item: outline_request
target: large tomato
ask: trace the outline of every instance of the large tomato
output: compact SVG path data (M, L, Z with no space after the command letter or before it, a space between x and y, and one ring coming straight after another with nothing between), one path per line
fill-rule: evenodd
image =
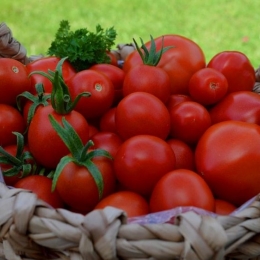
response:
M259 184L260 180L260 126L250 123L230 120L215 124L208 128L198 142L195 152L195 160L197 171L206 181L211 188L216 197L216 198L225 200L237 206L239 206L260 192L260 188Z
M30 89L30 81L26 67L20 62L14 59L10 58L1 58L0 61L0 94L1 92L0 99L0 103L15 106L16 104L16 99L17 95L18 95L25 91L29 91Z
M212 122L214 124L222 121L231 120L243 121L251 123L255 123L260 125L260 95L254 92L248 91L239 91L237 92L233 92L229 94L222 100L214 106L209 110Z
M35 71L42 71L47 73L49 69L50 70L55 71L57 65L60 60L60 58L53 56L47 56L49 57L44 57L36 60L26 65L29 74ZM42 83L45 91L50 93L52 90L52 85L51 81L47 78L39 74L33 74L30 76L31 82L31 87L30 92L36 95L36 91L35 86L37 83ZM75 76L76 72L72 65L70 64L68 60L67 60L63 62L62 70L62 74L65 81L66 83L74 74Z
M175 168L176 159L173 151L169 144L165 141L155 136L147 135L137 135L125 141L119 148L114 159L114 168L118 181L127 189L138 193L145 196L149 196L151 193L153 188L159 179L165 174Z
M176 169L165 174L158 182L155 186L152 193L150 200L150 208L151 212L155 212L172 209L172 208L185 206L202 208L202 209L210 211L214 211L215 207L215 200L213 194L208 185L202 177L195 172L190 170L184 169Z
M211 59L207 65L208 68L212 68L217 70L221 72L226 78L228 82L228 89L227 94L235 91L241 91L245 90L248 91L252 91L255 83L255 71L250 61L246 55L238 51L224 51L217 54Z
M155 42L157 51L161 49L163 43L163 47L172 46L174 47L164 52L158 65L158 66L162 68L167 72L170 77L171 83L171 94L188 94L188 84L191 77L196 71L206 66L205 56L200 46L190 39L183 36L172 34L168 34L155 38ZM136 50L127 56L124 63L123 70L127 72L138 64L143 63L139 54ZM151 46L151 41L149 41L145 44L149 50Z

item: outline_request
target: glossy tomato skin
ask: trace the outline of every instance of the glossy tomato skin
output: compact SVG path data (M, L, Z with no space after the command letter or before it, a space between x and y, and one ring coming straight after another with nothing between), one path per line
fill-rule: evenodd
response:
M211 105L215 104L225 97L227 93L228 89L228 82L225 76L220 72L219 71L212 68L204 68L194 73L189 82L189 87L188 87L191 98L195 101L205 106Z
M129 191L119 191L112 194L111 194L103 199L96 205L95 209L103 209L108 206L118 208L125 211L127 215L127 217L134 217L146 215L149 213L149 205L147 200L143 197L137 193Z
M58 179L56 188L64 202L69 206L75 210L79 211L85 214L94 209L99 201L98 190L94 179L87 169L87 168L76 164L71 162L65 166ZM104 187L103 198L107 196L113 192L115 188L115 177L113 169L113 165L111 160L105 157L96 157L91 160L98 168L103 178L104 183Z
M119 183L128 190L136 192L146 197L150 195L154 186L161 177L169 171L175 168L176 161L174 153L170 146L163 140L155 136L147 135L138 135L128 139L120 146L114 159L114 170Z
M224 51L217 54L211 59L207 65L208 68L212 68L217 70L221 72L226 78L228 82L228 89L227 93L238 91L252 91L255 83L255 70L250 61L246 55L238 51Z
M217 104L210 109L209 111L211 118L213 124L224 121L229 120L234 120L247 122L251 123L255 123L260 125L260 95L254 92L248 91L238 91L230 93L222 100Z
M187 101L179 103L170 110L171 126L170 137L179 139L186 143L190 145L195 145L201 136L205 131L211 124L211 120L210 115L208 111L204 106L197 102L193 101Z
M104 113L101 117L99 121L99 125L100 131L105 131L117 133L116 127L115 118L116 107L112 107Z
M239 206L260 192L259 184L260 178L260 152L259 148L260 142L260 126L250 123L230 120L215 124L208 128L198 142L195 152L195 160L197 172L202 176L211 188L215 196L219 199L225 200L237 206Z
M1 146L5 146L13 144L16 144L17 137L11 132L18 132L22 134L23 134L26 128L26 125L24 121L23 117L18 110L14 107L10 105L4 104L0 104L0 126L1 124L0 131L0 144Z
M61 123L63 116L69 122L82 140L83 144L86 144L89 139L89 132L88 123L86 119L78 112L73 110L68 114L65 115L57 114L54 110L51 105L43 107L44 106L38 107L38 108L32 120L28 129L28 145L31 152L33 156L39 164L47 168L55 169L61 158L69 153L69 150L52 126L48 117L50 114L53 115L54 119Z
M179 35L171 34L166 34L158 37L154 39L155 41L157 51L161 50L162 44L162 38L164 47L171 46L174 46L163 54L158 66L162 68L169 74L171 82L171 94L188 94L188 83L192 75L198 70L202 68L206 67L206 63L205 56L200 46L190 39ZM123 70L127 71L131 68L135 67L137 64L141 64L142 62L138 52L134 51L127 56L124 63ZM151 45L151 41L149 41L145 44L149 50Z
M237 208L236 206L231 203L224 200L216 199L215 200L215 210L214 212L219 215L228 215L235 211Z
M31 82L28 76L28 72L25 66L20 62L14 59L10 58L1 58L0 61L0 101L1 104L8 104L6 105L16 106L16 98L17 96L25 91L29 91Z
M92 119L100 117L104 113L112 106L115 92L114 87L112 81L101 73L97 71L91 70L84 70L79 72L68 81L68 85L72 100L75 100L76 96L83 92L90 92L91 96L89 97L84 97L80 99L75 108L75 110L79 112L87 119Z
M14 186L15 188L19 188L32 191L33 192L38 196L38 198L44 201L54 208L63 208L64 204L58 192L56 191L53 192L51 189L52 185L52 180L49 178L45 176L39 175L30 175L19 180Z
M170 115L168 110L166 106L160 99L153 95L149 93L145 92L135 92L128 95L121 100L118 105L115 112L115 118L116 130L119 135L125 140L136 135L144 134L153 135L158 137L162 139L166 139L169 134L170 128Z
M212 212L214 211L215 204L215 200L213 195L208 185L200 175L193 171L185 169L176 169L165 174L158 182L155 186L152 193L150 200L150 212L157 212L172 209L178 207L196 207Z
M167 103L167 106L168 110L171 110L172 107L184 101L193 101L191 97L189 95L179 94L172 94L169 99Z
M60 58L53 56L47 56L49 57L44 57L27 64L26 67L28 71L29 74L35 71L41 71L47 73L49 69L50 70L55 71L57 65L60 60ZM47 78L39 74L33 74L30 76L31 82L30 92L34 94L37 94L35 87L36 83L42 83L44 88L45 92L51 93L52 89L52 85L51 81ZM68 62L70 61L65 60L62 66L62 74L65 82L67 82L70 78L76 74L76 72L72 65Z
M152 66L143 64L141 64L134 67L126 73L125 78L123 84L123 96L127 96L131 93L138 91L143 92L147 92L154 95L159 98L162 102L166 104L169 99L171 93L170 82L170 78L168 74L161 68L156 66Z

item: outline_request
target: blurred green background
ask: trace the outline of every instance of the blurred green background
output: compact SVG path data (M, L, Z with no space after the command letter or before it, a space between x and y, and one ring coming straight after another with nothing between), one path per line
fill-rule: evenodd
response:
M83 28L93 31L98 23L105 29L114 26L118 34L116 43L128 43L132 42L132 37L139 40L139 36L145 41L149 40L151 35L155 37L170 33L173 34L178 34L189 38L196 42L203 50L208 62L216 53L226 50L235 50L240 51L247 55L254 67L260 66L260 50L259 46L260 40L260 17L258 13L260 6L260 0L232 0L228 1L224 0L195 0L191 1L185 0L134 0L130 1L118 0L38 0L1 0L1 7L0 12L1 22L5 22L12 31L14 37L24 45L28 52L28 56L32 55L45 54L51 43L53 41L61 20L68 20L72 30Z

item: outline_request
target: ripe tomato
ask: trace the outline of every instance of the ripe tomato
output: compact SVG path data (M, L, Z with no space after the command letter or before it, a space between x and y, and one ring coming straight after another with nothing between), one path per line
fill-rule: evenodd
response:
M211 120L210 115L207 109L201 104L194 101L186 101L178 104L171 108L170 113L171 122L171 126L170 137L179 139L188 144L192 145L196 144L200 137L211 124Z
M30 81L26 67L20 62L14 59L10 58L1 58L0 61L0 94L1 92L0 99L0 103L9 105L14 106L16 105L16 99L17 95L18 95L25 91L29 91L30 89Z
M237 92L233 92L229 94L222 100L214 106L209 110L211 118L213 124L223 121L230 120L245 121L243 122L255 123L260 125L260 95L254 92L248 91L239 91Z
M61 158L69 153L69 150L52 126L48 116L52 114L57 121L61 124L62 118L65 117L66 119L72 126L80 137L84 145L89 139L89 132L88 123L84 117L78 112L73 110L68 114L64 115L56 113L51 105L43 107L44 106L39 106L29 126L28 131L28 142L29 148L33 156L39 164L47 168L55 169Z
M81 98L74 109L79 112L87 119L91 119L99 117L109 109L112 105L114 98L114 91L115 93L114 87L112 81L101 73L97 71L93 70L84 70L77 73L68 81L68 85L72 100L76 99L76 96L84 92L90 92L92 96L85 98Z
M131 93L139 91L142 92L147 92L154 95L160 99L163 103L167 103L169 99L171 92L170 78L168 74L160 67L143 64L141 64L134 67L127 72L123 84L123 96L127 96Z
M215 208L214 212L219 215L228 215L230 214L237 209L237 207L229 202L225 201L226 200L215 199Z
M0 126L1 124L0 131L0 144L1 146L5 146L13 144L16 144L16 136L11 132L15 132L24 133L25 129L26 129L26 125L22 115L20 113L15 107L5 104L0 104Z
M95 126L91 124L89 124L89 138L90 138L95 134L99 132L99 129Z
M151 193L153 188L159 179L165 174L175 168L175 156L173 151L169 144L165 141L155 136L147 135L137 135L130 138L123 143L119 148L114 159L114 168L117 179L127 190L133 191L145 196L149 196Z
M198 142L195 152L195 160L197 171L206 181L211 188L215 196L219 199L225 200L237 206L239 206L260 192L260 188L259 184L260 178L260 126L250 123L230 120L215 124L208 128Z
M122 89L125 76L125 72L120 68L111 64L96 64L88 68L97 71L104 74L106 76L112 81L115 91L115 95L113 103L113 105L119 104L117 103L122 99L123 95Z
M114 207L125 211L128 217L135 217L139 216L146 215L149 213L149 205L146 199L140 195L134 192L128 191L118 191L108 196L103 199L96 205L95 209L103 209L108 206Z
M36 60L26 65L29 74L34 71L42 71L47 73L49 69L50 70L55 71L57 65L60 60L60 58L53 56L47 56L49 57L44 57ZM47 93L51 93L52 89L52 85L51 81L47 78L39 74L33 74L30 76L31 82L30 92L34 94L38 94L36 92L35 85L38 83L42 83L45 91ZM72 76L76 74L76 72L72 65L70 64L68 60L65 60L62 66L62 74L65 82L67 82Z
M133 136L143 134L153 135L161 138L166 139L169 133L170 129L170 117L169 112L166 106L160 99L153 95L149 93L143 92L135 92L128 95L121 100L118 105L116 109L115 116L116 130L119 135L125 140Z
M117 151L123 142L123 141L120 136L112 132L105 132L101 131L93 135L91 139L94 143L95 144L91 147L94 149L102 149L108 151L113 158L116 155Z
M21 179L17 182L15 183L14 187L32 191L36 194L38 198L44 201L54 208L63 208L64 204L58 192L57 191L53 191L51 190L52 184L52 180L49 178L45 176L39 175L31 175Z
M184 101L193 101L190 96L182 94L172 94L169 99L167 103L167 106L168 110L171 110L172 107Z
M150 212L157 212L172 209L172 208L188 206L193 207L197 207L209 211L214 211L215 204L215 200L213 195L208 185L202 177L195 172L190 170L184 169L177 169L167 173L158 181L153 190L150 200Z
M116 133L117 132L116 128L115 117L116 107L112 107L104 113L101 117L99 121L99 125L100 131L105 131L112 132Z
M189 145L188 145L184 142L178 139L174 139L172 138L167 140L167 143L170 145L174 152L176 160L176 164L175 168L178 169L184 169L195 170L195 159L194 152Z
M205 106L214 104L218 102L227 94L228 88L228 82L226 78L222 73L217 70L210 68L204 68L194 73L189 82L188 90L190 95L193 100Z
M228 82L228 93L239 91L252 91L255 83L255 71L250 61L246 55L238 51L224 51L217 54L211 59L207 65L208 68L212 68L217 70L221 72L226 78Z
M196 71L206 66L205 56L200 46L190 39L179 35L170 34L166 35L163 35L155 39L156 49L158 52L162 47L162 42L164 47L173 46L172 48L163 53L162 57L157 67L163 68L167 72L170 77L171 83L171 94L188 94L188 84L191 77ZM132 68L142 63L141 58L137 50L135 50L127 56L124 63L123 70L127 72ZM149 41L145 45L149 50L151 46L151 41Z
M86 167L78 165L70 161L63 169L58 179L57 183L56 188L64 202L69 206L75 211L79 211L85 214L94 209L99 201L98 189L94 179ZM115 188L115 177L111 160L105 157L96 157L91 160L97 167L102 175L104 184L103 198L107 196L113 192Z

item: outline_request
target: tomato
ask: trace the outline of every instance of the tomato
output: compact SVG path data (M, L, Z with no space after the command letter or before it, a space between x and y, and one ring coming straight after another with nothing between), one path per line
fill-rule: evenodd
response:
M115 117L116 107L112 107L104 113L101 117L99 121L99 127L101 131L105 131L112 132L116 133L117 130L116 129Z
M195 170L195 159L194 152L191 147L184 142L178 139L175 139L171 138L167 140L167 143L170 145L174 152L176 160L176 164L175 168L178 169L186 169Z
M14 59L10 58L0 58L0 94L1 92L0 98L0 102L1 104L5 104L13 106L16 106L16 99L17 95L18 95L25 91L29 91L30 89L30 81L26 67L20 62Z
M70 162L63 169L58 179L57 183L56 188L64 202L75 210L79 211L85 214L94 209L99 201L98 189L94 179L86 167ZM104 183L104 187L103 198L107 196L113 192L115 188L115 177L111 160L105 157L96 157L91 160L98 168L103 178Z
M115 90L115 95L113 103L113 105L119 104L117 103L122 99L123 95L122 89L125 76L125 72L121 69L118 67L111 64L96 64L88 68L97 71L103 74L109 78L112 82Z
M114 98L114 91L115 93L114 87L112 81L101 73L97 71L91 70L84 70L79 72L68 81L68 85L72 100L76 99L76 96L83 92L90 92L92 96L85 98L81 98L74 109L79 112L87 119L91 119L99 117L109 109L112 105Z
M169 99L167 103L167 106L168 110L171 110L172 107L184 101L193 101L191 97L187 95L181 94L172 94Z
M99 129L95 126L90 124L88 125L89 131L89 138L90 138L94 135L99 132Z
M169 144L165 141L155 136L147 135L137 135L130 138L123 143L119 148L114 159L114 168L116 176L119 182L128 190L136 192L147 197L151 194L153 188L159 179L165 174L175 168L175 156L173 151Z
M214 104L218 102L227 94L228 88L228 82L226 78L222 73L217 70L210 68L204 68L194 73L189 82L189 87L188 85L189 93L190 95L193 100L205 106Z
M214 212L219 215L228 215L235 211L237 208L237 207L229 202L225 201L226 200L215 199L215 208Z
M147 92L154 95L160 99L163 103L167 103L169 99L171 92L170 78L168 74L160 67L143 64L141 64L134 67L127 72L123 84L123 96L127 96L131 93L138 91L143 92Z
M119 135L125 140L133 136L143 134L153 135L161 138L166 139L169 133L170 129L170 117L169 112L166 106L160 99L153 95L149 93L143 92L135 92L128 95L121 100L118 105L116 109L115 116L116 130Z
M103 132L99 132L93 135L91 139L94 143L95 144L91 147L94 149L102 149L108 151L113 158L116 154L117 151L123 142L123 140L116 134L112 132L105 132L101 131Z
M115 53L111 51L106 51L107 56L110 58L110 63L108 64L110 64L117 67L118 65L118 59Z
M153 190L150 200L150 212L157 212L172 209L178 207L195 207L203 209L209 211L214 211L215 204L215 200L210 188L203 178L195 172L190 170L184 169L177 169L167 173L158 181Z
M139 216L146 215L149 213L149 205L145 198L138 194L133 192L127 191L119 191L110 195L103 199L96 205L95 209L103 209L108 206L114 207L125 211L127 215L127 217L135 217Z
M3 146L11 145L12 144L16 144L16 136L11 132L15 132L24 133L25 129L26 129L26 125L24 121L23 117L20 113L15 107L5 104L0 104L0 126L1 124L0 131L0 145Z
M78 112L73 110L68 114L64 115L56 113L51 105L43 107L44 106L39 106L29 126L28 131L28 142L29 148L33 156L39 164L47 168L55 169L61 158L69 153L69 150L52 126L48 116L52 114L57 121L61 124L61 121L64 116L69 123L70 123L80 137L84 145L89 139L89 132L88 123L84 117Z
M163 43L163 47L172 46L174 47L163 53L160 61L157 67L163 68L167 72L170 77L171 83L171 94L188 94L188 84L191 77L196 71L205 67L206 63L205 56L200 46L190 39L179 35L171 34L167 34L155 38L155 42L157 51L161 49ZM142 63L141 57L136 49L126 57L123 67L123 70L127 72L132 68ZM144 45L149 49L151 45L151 41L149 41Z
M260 95L254 92L248 91L239 91L237 92L233 92L229 94L222 100L214 106L209 110L211 118L213 124L223 121L230 120L245 121L243 122L255 123L260 125Z
M228 93L239 91L252 91L255 83L255 70L250 61L246 55L238 51L224 51L217 54L213 57L211 59L207 65L208 68L212 68L217 70L221 72L226 78L228 82Z
M36 60L26 65L29 74L35 71L42 71L47 73L49 69L50 70L55 71L57 65L60 60L60 58L53 56L47 56L49 57L44 57ZM52 89L52 85L51 81L47 78L39 74L33 74L30 76L31 82L30 92L34 94L37 94L35 89L35 85L38 83L42 83L44 88L45 92L51 93ZM62 67L62 74L65 82L67 82L72 76L76 74L76 72L72 65L70 64L68 60L65 60Z
M198 142L195 152L195 160L197 172L202 176L211 188L215 196L219 199L225 200L237 206L239 206L260 192L259 182L260 180L260 126L250 123L230 120L228 121L224 121L213 125L207 129Z
M51 190L52 184L52 180L49 178L45 176L39 175L30 175L19 180L14 186L15 188L26 189L24 190L29 190L36 194L38 198L44 201L54 208L61 208L65 205L64 204L58 192L56 191L52 192Z
M170 113L171 124L170 137L179 139L188 144L192 145L196 144L200 137L211 124L211 120L210 115L207 109L201 104L194 101L186 101L178 104L171 108Z

